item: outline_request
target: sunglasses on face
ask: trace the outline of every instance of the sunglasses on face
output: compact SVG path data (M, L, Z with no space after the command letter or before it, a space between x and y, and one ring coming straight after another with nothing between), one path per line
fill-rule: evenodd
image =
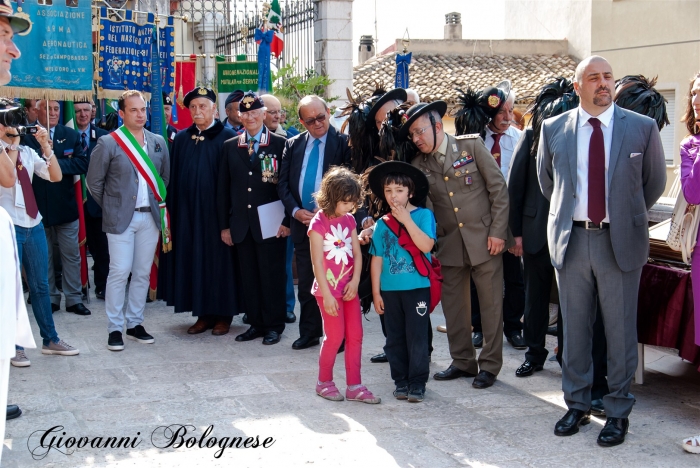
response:
M311 126L315 124L316 122L320 123L324 122L327 116L325 113L324 114L320 114L314 118L304 120L304 122L307 126Z

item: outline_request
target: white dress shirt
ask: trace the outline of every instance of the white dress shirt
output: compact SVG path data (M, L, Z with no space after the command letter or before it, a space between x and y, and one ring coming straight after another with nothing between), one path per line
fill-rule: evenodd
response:
M149 189L147 184L145 180L137 169L138 181L138 187L136 203L135 208L148 207L150 206L150 203L148 193ZM142 147L148 155L147 144L146 142Z
M508 179L508 173L511 163L515 147L523 132L510 125L508 129L500 139L501 157L500 155L501 163L500 169L507 182ZM495 142L493 136L495 133L487 126L486 128L485 143L486 147L490 152Z
M24 196L18 176L15 185L11 188L0 187L0 204L7 212L16 226L27 228L32 228L36 226L40 223L42 218L40 213L37 213L36 219L32 219L27 213L24 204ZM31 181L34 174L46 180L50 180L49 170L45 160L36 153L33 149L24 146L20 146L18 157L25 168ZM4 141L0 140L3 147L8 147ZM57 163L54 157L53 163Z
M304 198L302 192L304 184L310 153L313 148L315 139L309 133L307 140L301 171L299 183L299 195L300 199ZM325 135L318 139L320 143L318 147L319 153L318 168L317 166L314 188L314 193L319 190L323 176L323 165L326 141L328 134L327 132ZM299 209L295 209L292 215Z
M590 141L593 131L593 126L587 121L593 117L579 106L578 111L577 138L577 164L576 199L573 217L574 221L590 221L588 214L588 183L589 161L589 151ZM614 115L614 103L604 112L596 117L601 121L601 128L604 140L605 158L605 200L606 214L603 222L609 223L608 194L609 196L608 170L613 131Z

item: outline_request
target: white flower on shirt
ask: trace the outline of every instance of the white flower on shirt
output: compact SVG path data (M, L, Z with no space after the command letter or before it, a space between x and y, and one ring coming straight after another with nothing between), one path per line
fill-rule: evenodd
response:
M344 265L348 265L348 254L351 258L353 257L352 248L352 241L347 227L343 228L339 225L335 226L330 226L331 233L326 233L324 241L324 252L328 252L326 259L329 260L335 260L336 266L342 261Z

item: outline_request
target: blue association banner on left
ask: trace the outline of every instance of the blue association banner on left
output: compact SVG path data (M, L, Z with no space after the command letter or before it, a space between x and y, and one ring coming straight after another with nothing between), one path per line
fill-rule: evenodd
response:
M14 41L21 53L21 57L11 64L12 79L3 90L3 94L15 97L34 99L74 100L91 97L93 92L93 66L91 12L91 0L69 0L62 2L47 0L30 0L21 3L16 12L27 16L32 24L32 28L26 36L15 35Z

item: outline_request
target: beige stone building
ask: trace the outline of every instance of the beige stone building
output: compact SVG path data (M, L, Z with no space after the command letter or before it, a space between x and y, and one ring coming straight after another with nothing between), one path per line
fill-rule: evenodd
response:
M668 167L668 185L674 180L673 167L679 164L679 143L688 132L680 121L685 108L689 81L700 69L700 1L696 0L505 0L505 37L512 39L567 39L569 55L580 59L592 54L600 55L608 59L617 78L630 74L641 74L649 77L658 76L657 88L668 100L668 113L671 125L663 129L661 134Z

